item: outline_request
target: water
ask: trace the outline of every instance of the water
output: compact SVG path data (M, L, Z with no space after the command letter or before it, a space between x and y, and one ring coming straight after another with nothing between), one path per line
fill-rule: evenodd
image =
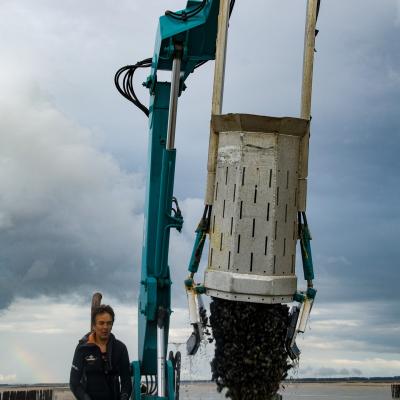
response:
M307 399L324 400L361 400L391 400L391 393L390 384L366 384L344 383L294 383L287 384L285 389L280 392L283 396L283 400L303 400ZM194 384L181 384L180 400L220 400L225 399L224 394L217 393L215 385L210 383L196 383Z
M283 400L362 400L391 400L391 384L375 383L370 384L350 383L292 383L286 385L285 389L280 391L283 396ZM216 386L212 383L200 383L186 384L181 383L180 400L221 400L225 399L224 394L217 393ZM54 388L54 400L75 400L68 387L61 388ZM19 389L10 387L0 387L0 392L4 390ZM30 389L24 386L24 390Z

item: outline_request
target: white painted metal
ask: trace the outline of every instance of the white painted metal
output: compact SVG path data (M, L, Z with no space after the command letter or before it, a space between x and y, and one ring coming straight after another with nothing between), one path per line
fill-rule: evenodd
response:
M187 290L187 294L189 310L189 315L190 323L193 324L197 323L199 319L198 316L197 308L195 298L195 294L193 290Z
M204 335L200 313L200 309L204 309L204 304L201 295L197 293L192 289L188 289L187 291L189 310L189 317L191 325L198 325L198 332L201 340L203 341Z
M195 290L187 290L188 301L189 309L189 314L190 322L191 324L195 324L200 323L200 319L198 301L197 297L198 295L193 291Z
M164 327L157 327L157 373L158 395L160 397L164 397L166 392L165 383L165 367L166 361L164 351L165 346L164 333Z
M231 300L249 302L272 303L284 303L291 302L296 291L297 287L297 281L296 277L290 276L267 276L220 271L208 269L205 278L205 285L208 289L207 294L211 296Z
M302 308L301 313L299 317L299 319L297 331L303 333L305 332L308 321L311 311L314 299L309 299L307 298L302 304Z
M300 140L307 130L307 126L303 120L296 119L233 115L227 124L227 129L220 129L216 180L213 209L211 220L209 260L204 283L209 295L235 300L271 303L290 302L297 287L297 279L295 275L295 259L297 235L297 197L299 146ZM244 124L250 126L247 130L243 128ZM253 132L248 129L257 125Z

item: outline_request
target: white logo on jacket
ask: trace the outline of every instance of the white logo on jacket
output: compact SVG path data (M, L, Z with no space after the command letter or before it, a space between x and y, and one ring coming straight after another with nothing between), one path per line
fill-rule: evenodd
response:
M90 355L85 357L85 360L90 363L92 363L96 361L98 359L91 354Z

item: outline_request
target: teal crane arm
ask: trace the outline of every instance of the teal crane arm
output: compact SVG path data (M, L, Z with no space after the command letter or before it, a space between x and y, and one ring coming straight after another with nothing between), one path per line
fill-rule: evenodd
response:
M166 359L169 325L171 311L171 279L168 261L170 230L174 228L180 231L183 224L183 218L177 200L173 195L176 153L174 142L177 99L184 89L184 81L200 65L215 58L217 29L218 25L219 0L189 0L184 10L176 12L167 11L159 20L154 53L151 61L151 72L145 84L150 93L149 109L142 105L133 93L133 102L149 116L149 136L145 212L141 269L140 290L138 308L138 360L133 362L133 400L146 399L178 400L176 369L176 359ZM157 72L161 70L171 71L172 75L171 82L158 82ZM147 59L131 67L143 67L150 63ZM120 92L128 98L118 85L121 69L116 76L116 82ZM144 377L148 377L146 386L142 382ZM153 378L158 382L153 385Z

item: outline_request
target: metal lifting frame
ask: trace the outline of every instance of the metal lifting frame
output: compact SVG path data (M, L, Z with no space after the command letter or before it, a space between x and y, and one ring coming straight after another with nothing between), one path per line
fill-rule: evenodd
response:
M310 241L311 237L308 227L305 211L306 210L307 179L308 173L309 129L300 141L299 161L298 168L299 173L298 178L298 238L300 242L303 265L304 277L307 282L307 292L293 292L293 300L297 301L303 305L298 308L299 326L294 325L292 338L294 343L295 335L300 327L304 328L316 294L313 284L314 275ZM219 136L211 124L208 160L208 171L204 213L196 231L196 236L191 259L189 265L189 277L185 282L189 303L189 309L193 309L201 293L208 292L206 281L204 285L195 283L194 276L198 269L206 237L209 232L211 211L213 207L214 200ZM320 3L320 0L308 0L307 6L303 66L303 77L301 99L301 110L300 117L304 120L311 121L311 104L313 71L316 31L316 25ZM228 28L228 3L221 2L220 6L219 23L213 93L212 116L222 114L222 108L225 68L226 51ZM188 353L192 354L197 351L201 334L201 321L198 313L191 318L194 330L187 343ZM293 359L299 354L293 354Z
M169 321L171 312L171 283L168 259L170 228L176 228L179 232L184 224L177 200L173 196L176 153L174 146L178 97L185 88L184 81L201 64L216 57L212 114L221 114L229 11L233 0L189 0L185 9L176 13L168 12L160 18L150 75L145 85L150 90L149 124L149 142L146 199L139 304L139 340L138 350L139 360L132 363L134 389L133 400L146 399L177 400L174 359L166 359L168 340ZM192 278L197 269L205 239L209 226L209 218L214 190L216 153L218 148L218 135L211 130L208 166L208 176L204 217L198 228L195 249L190 268ZM142 393L142 377L157 377L157 387ZM172 72L171 83L157 81L157 73L160 69ZM318 0L309 0L308 8L309 22L315 15L313 8ZM301 177L305 180L307 176L306 157L302 157L303 174ZM308 154L308 138L304 142L304 154ZM310 64L305 64L305 77ZM314 44L306 39L306 47ZM308 25L308 32L315 29ZM309 80L303 87L312 84ZM309 119L303 112L301 117ZM309 236L305 235L305 241L309 240ZM303 191L305 200L306 185ZM216 45L217 31L219 40ZM202 288L197 288L197 292L201 292ZM308 96L303 90L304 98ZM311 90L308 99L311 101Z

